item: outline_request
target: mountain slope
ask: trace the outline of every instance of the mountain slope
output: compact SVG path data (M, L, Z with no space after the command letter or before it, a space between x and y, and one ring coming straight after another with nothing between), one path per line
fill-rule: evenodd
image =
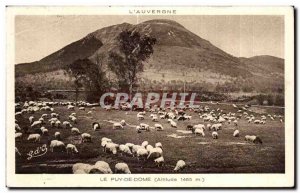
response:
M182 81L182 80L194 82L206 82L210 83L212 87L217 84L223 84L240 80L251 80L253 85L256 81L267 82L269 87L273 81L277 81L276 85L280 84L283 79L284 60L275 57L267 56L261 56L249 58L237 58L223 51L204 39L191 32L178 23L170 20L151 20L135 25L124 23L103 28L89 34L85 37L36 62L16 65L16 77L28 76L32 79L38 74L42 74L46 76L48 72L58 71L68 64L80 58L88 58L95 62L101 57L103 63L107 64L108 53L118 48L118 42L117 37L122 30L136 30L143 34L148 34L156 38L157 42L154 48L154 53L145 65L144 71L140 78L150 81L159 81L166 82L174 80ZM55 80L52 72L51 81ZM107 66L104 65L104 70L108 71ZM266 72L271 75L266 77ZM276 76L271 76L275 73Z

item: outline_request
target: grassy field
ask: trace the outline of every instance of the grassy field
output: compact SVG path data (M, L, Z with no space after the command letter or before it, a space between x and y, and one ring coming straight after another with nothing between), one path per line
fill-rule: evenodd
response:
M113 170L116 163L121 162L127 162L132 173L172 173L177 161L181 159L187 163L188 167L181 171L183 173L285 173L285 146L284 123L280 123L278 119L273 121L268 118L265 125L256 125L253 123L249 123L243 118L239 120L237 128L240 130L240 137L236 138L232 136L233 132L236 128L233 124L224 124L223 129L219 132L219 139L216 140L212 139L210 131L205 131L206 136L202 137L191 134L184 134L176 130L184 130L188 124L195 124L204 123L195 112L186 112L194 117L190 121L178 122L177 128L171 128L166 120L158 120L164 127L165 131L154 131L137 133L133 126L142 122L154 125L150 118L148 112L143 121L136 120L136 112L129 112L126 115L124 111L106 111L97 107L91 116L86 113L90 110L81 111L75 108L79 122L73 127L77 127L82 132L86 132L92 134L92 142L88 143L76 144L80 154L68 155L64 152L50 152L49 149L45 155L28 160L28 152L41 146L53 138L54 133L59 130L62 136L62 140L65 144L77 142L76 136L71 135L70 129L53 129L48 122L45 126L49 131L49 136L43 136L39 143L28 142L26 133L21 141L16 141L16 146L23 155L16 158L16 173L72 173L72 165L78 162L94 164L97 161L102 160L108 162ZM103 152L101 145L101 137L107 137L112 139L114 143L123 144L128 142L136 144L140 144L146 140L153 146L157 142L161 142L163 146L163 152L165 160L165 166L157 168L152 161L138 161L137 158L129 156L114 155ZM55 112L59 113L61 122L67 120L72 111L68 110L65 106L55 107ZM113 130L112 125L109 121L119 121L123 119L132 126L126 126L124 130ZM260 145L249 143L244 140L244 135L258 135L264 143ZM219 105L209 104L211 109L221 108L226 112L235 112L236 110L230 105ZM32 114L26 114L17 119L21 128L25 126L30 126L28 118ZM98 131L93 131L91 123L95 121L101 122L102 129ZM37 119L45 112L36 112L33 116ZM172 134L176 134L185 137L177 138L167 137ZM257 118L259 114L253 113ZM269 114L273 109L268 109Z

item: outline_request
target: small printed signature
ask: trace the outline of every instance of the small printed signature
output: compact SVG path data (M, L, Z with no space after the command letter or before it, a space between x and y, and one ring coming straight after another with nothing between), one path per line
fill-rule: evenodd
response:
M27 153L28 157L27 160L31 160L33 158L42 156L46 154L47 152L47 145L45 144L41 146L36 148L35 150L32 150Z

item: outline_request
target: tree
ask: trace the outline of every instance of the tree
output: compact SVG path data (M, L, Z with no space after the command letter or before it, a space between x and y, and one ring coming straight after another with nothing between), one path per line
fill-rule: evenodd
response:
M143 36L135 30L132 31L128 30L121 32L118 37L119 43L119 49L116 51L111 51L109 54L109 59L108 66L111 70L113 72L117 75L119 87L124 88L129 90L130 98L131 99L133 87L137 84L137 75L143 71L143 62L147 60L153 52L153 47L156 42L156 39L147 35Z
M83 87L83 86L91 92L101 93L106 87L104 86L108 85L104 82L106 82L105 74L102 70L100 65L100 67L92 62L88 59L79 59L74 62L68 65L67 66L65 70L68 73L73 77L74 77L74 82L76 95L75 96L75 100L77 103L79 91L79 88Z

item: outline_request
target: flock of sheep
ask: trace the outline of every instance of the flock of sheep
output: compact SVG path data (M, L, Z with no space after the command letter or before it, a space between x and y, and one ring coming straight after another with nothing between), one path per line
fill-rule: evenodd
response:
M34 143L39 142L43 136L47 136L50 129L55 131L53 138L47 143L51 152L64 151L68 154L75 154L80 153L76 146L82 144L64 144L60 131L63 128L69 131L71 135L80 136L81 143L87 143L95 140L92 134L85 132L83 134L77 126L78 117L74 111L75 107L85 112L88 107L87 115L92 115L95 111L98 104L92 104L81 101L76 104L73 102L54 102L31 101L22 103L16 103L15 140L23 140L23 135L28 135L26 140ZM172 108L161 108L155 105L154 106L146 105L146 108L135 114L139 124L133 126L123 120L112 123L112 128L121 130L127 127L131 127L135 128L137 133L155 131L164 131L164 126L158 122L165 121L169 124L171 128L177 128L177 123L181 121L185 121L189 122L195 115L201 120L203 120L204 124L188 124L185 129L196 135L204 137L210 132L212 139L218 139L225 124L233 124L235 129L231 136L236 137L240 137L239 124L239 119L246 119L249 123L258 124L266 124L267 119L283 122L283 116L279 115L254 115L247 105L240 107L233 104L236 111L225 113L225 111L219 108L215 110L206 106L195 109L186 107L180 109ZM163 166L165 161L162 142L156 142L152 146L147 140L140 144L135 144L130 142L123 144L114 143L113 140L103 136L99 141L105 153L114 155L118 153L122 156L136 157L137 161L151 161L158 167ZM98 161L93 165L82 163L77 163L73 165L72 170L74 174L103 173L113 173L108 163L104 161ZM131 174L129 166L123 162L115 164L115 173L120 173ZM59 113L55 112L55 106L65 106L70 113L67 120L61 120ZM22 117L26 114L30 114L28 121L31 127L25 127L21 128L18 123L18 117ZM258 143L262 144L262 140L259 136L251 135L245 135L245 140L252 143ZM173 171L181 171L186 165L185 161L178 160ZM91 131L97 132L103 126L98 122L91 123ZM147 118L147 113L153 122L153 126L142 122ZM109 111L118 110L129 110L127 108L114 109L108 106L103 109ZM36 112L44 112L39 118L35 116ZM19 149L15 148L17 155L21 156ZM129 115L128 111L124 113Z

